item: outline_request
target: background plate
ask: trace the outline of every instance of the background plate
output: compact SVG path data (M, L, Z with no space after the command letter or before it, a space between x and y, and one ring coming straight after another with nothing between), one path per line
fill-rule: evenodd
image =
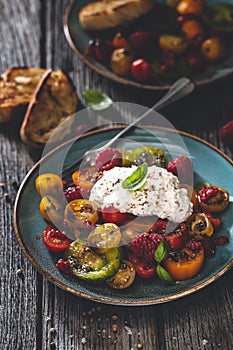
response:
M102 75L114 81L128 85L141 88L153 90L167 90L171 86L166 82L157 82L154 84L141 84L132 80L120 77L107 68L84 54L90 39L91 39L88 33L84 31L80 25L78 18L79 10L88 3L93 2L90 0L71 0L71 1L66 11L64 29L67 40L69 44L77 56L91 68ZM196 74L191 76L197 85L205 85L229 75L233 73L233 46L232 44L226 60L222 63L209 65L202 73ZM232 0L210 0L206 2L212 5L216 3L232 3ZM160 0L159 3L166 3L166 0Z
M41 215L39 209L40 198L35 189L35 180L39 173L39 169L42 163L44 171L56 172L56 168L51 169L51 163L56 164L67 153L64 167L71 166L83 152L99 143L112 138L119 131L119 127L90 133L76 140L71 141L59 147L40 160L27 175L21 186L16 199L14 217L16 235L20 245L27 257L37 270L52 282L69 292L93 300L110 304L133 305L144 305L160 303L176 299L189 294L206 286L218 278L233 265L232 255L233 249L233 202L222 215L223 223L221 230L221 235L227 235L231 241L226 245L218 248L215 256L207 259L200 274L190 280L170 285L165 284L157 278L146 280L137 279L133 286L123 291L114 290L104 285L89 285L62 275L55 266L58 256L50 253L45 247L40 238L46 224ZM216 148L204 141L185 133L179 132L191 156L196 180L206 181L225 188L232 196L233 192L232 169L233 162ZM144 129L136 129L130 134L131 140L148 145L154 145L155 136L169 141L169 135L174 136L168 130L149 128L149 133Z

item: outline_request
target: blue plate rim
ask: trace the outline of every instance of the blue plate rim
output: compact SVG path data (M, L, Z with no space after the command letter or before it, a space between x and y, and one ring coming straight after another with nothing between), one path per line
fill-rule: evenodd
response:
M87 293L82 292L68 286L64 283L55 278L37 263L34 259L27 246L21 238L20 229L18 223L18 208L22 193L28 181L33 175L41 163L61 149L72 143L84 138L113 130L120 130L124 128L124 126L117 126L113 127L108 127L88 132L80 136L71 139L56 147L38 161L28 172L20 186L15 200L13 217L14 221L14 229L17 240L24 254L32 265L44 277L57 286L66 291L79 297L82 297L89 300L107 304L123 306L143 306L159 304L179 299L202 289L218 279L233 267L233 258L229 263L213 276L195 286L188 289L169 296L153 299L143 301L135 300L118 300L115 298L102 297L100 296L96 297ZM199 137L183 131L162 127L158 127L147 125L145 127L149 129L154 129L172 132L173 133L178 133L182 136L184 136L203 144L215 151L228 161L233 166L233 160L218 148L207 141L200 138Z

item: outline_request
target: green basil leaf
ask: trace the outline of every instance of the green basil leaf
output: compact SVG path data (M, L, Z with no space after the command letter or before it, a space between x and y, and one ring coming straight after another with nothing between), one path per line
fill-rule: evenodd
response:
M194 190L195 188L196 192L200 192L198 191L203 187L207 186L211 186L211 184L203 181L198 181L200 182L195 182L194 186Z
M155 257L156 262L160 263L161 262L167 257L168 253L168 247L166 242L165 241L161 241L156 249L154 255L154 259Z
M141 188L145 184L147 176L148 170L148 165L147 163L143 163L143 164L136 168L138 169L134 170L132 174L125 179L122 183L122 188L125 189L133 191Z
M162 266L158 264L156 268L156 271L159 278L164 281L168 283L172 283L174 282L170 275L169 274Z
M107 95L105 93L99 92L101 91L90 89L92 90L88 90L84 91L83 96L87 105L88 106L94 110L102 110L106 109L111 106L113 102L111 98Z

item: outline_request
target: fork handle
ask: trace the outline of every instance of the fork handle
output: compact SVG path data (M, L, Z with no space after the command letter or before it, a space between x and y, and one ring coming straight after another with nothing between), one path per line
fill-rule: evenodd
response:
M158 101L144 113L139 117L136 119L125 128L120 131L119 133L103 146L103 148L106 148L111 146L122 136L126 133L134 126L140 122L153 110L158 110L178 100L183 97L192 92L195 86L195 85L190 79L183 77L176 81L159 101Z

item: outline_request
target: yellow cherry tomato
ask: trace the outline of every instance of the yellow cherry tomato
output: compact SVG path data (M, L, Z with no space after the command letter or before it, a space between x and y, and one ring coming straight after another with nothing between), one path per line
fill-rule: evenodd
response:
M92 201L87 200L83 199L77 199L68 203L65 209L65 221L67 225L71 228L75 229L81 227L82 227L85 222L89 224L93 225L97 222L98 218L98 204Z
M201 52L205 59L210 62L216 62L222 60L226 55L226 48L225 44L222 39L221 39L218 37L212 37L207 39L202 43L201 48Z
M100 254L104 254L110 249L118 246L121 240L121 233L119 228L116 224L110 223L105 223L103 224L98 226L89 234L87 239L88 245L89 246L93 248L96 248L96 252Z
M57 198L58 195L63 193L63 184L61 179L58 175L51 173L46 173L38 176L35 181L36 191L42 196L49 195L56 196Z
M200 212L192 214L187 221L187 225L189 233L189 235L195 238L196 239L202 239L204 235L209 237L213 235L214 231L213 225L212 224L209 218L205 213Z
M84 167L76 171L72 174L72 179L74 183L76 186L80 186L83 190L84 189L90 190L93 186L96 181L98 173L95 167Z
M175 54L175 55L179 55L185 52L188 46L188 44L187 40L183 37L167 34L163 34L159 36L159 45L161 49L165 51L169 51Z
M205 0L180 0L176 8L177 11L182 15L186 14L190 14L201 15L204 11L206 5Z
M110 63L112 71L116 74L121 76L126 77L130 75L131 71L131 65L133 61L133 58L129 51L123 48L119 48L114 50L111 56Z
M60 201L59 201L55 198L53 196L47 195L43 197L42 198L40 202L40 209L41 213L45 220L52 223L56 226L63 221L64 213L64 208Z

